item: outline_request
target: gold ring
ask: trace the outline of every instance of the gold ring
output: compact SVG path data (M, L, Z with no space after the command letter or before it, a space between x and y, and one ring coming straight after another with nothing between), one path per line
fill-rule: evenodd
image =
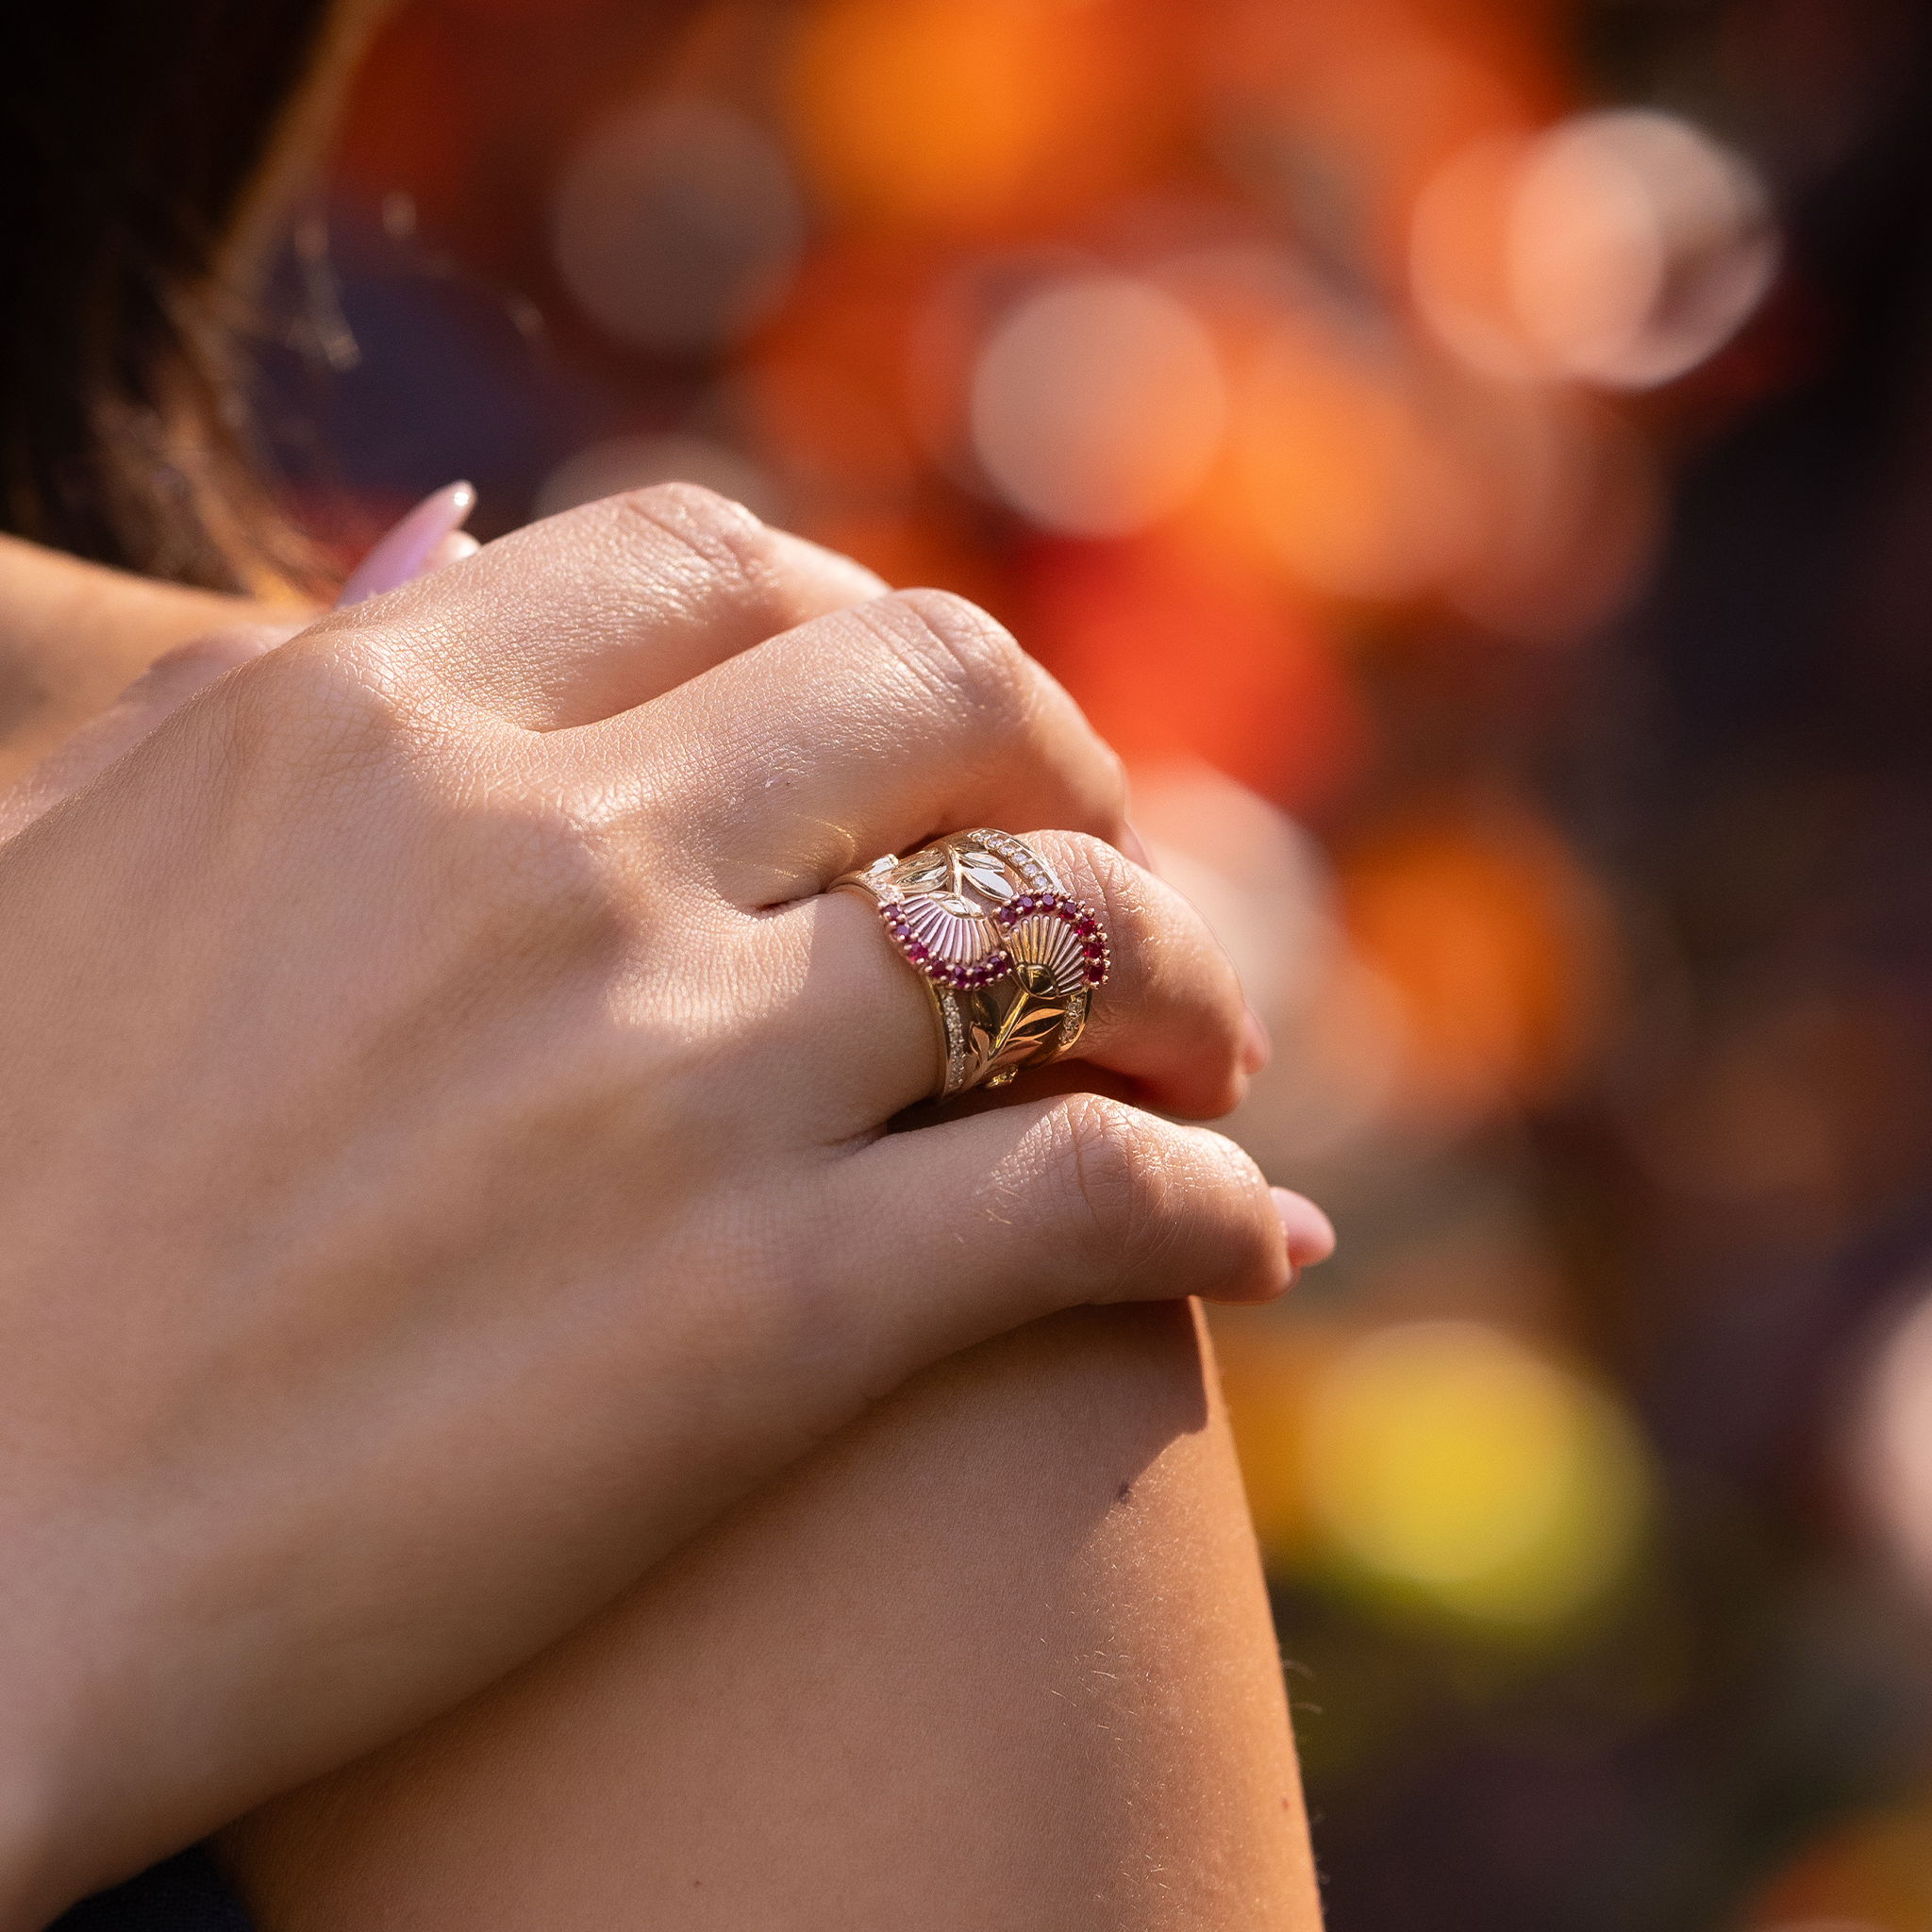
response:
M1002 831L983 828L953 834L903 858L890 855L834 882L834 888L860 891L874 900L887 936L924 985L937 1018L944 1067L933 1098L949 1098L978 1085L1004 1086L1024 1067L1042 1065L1072 1051L1085 1026L1093 994L1107 977L1110 959L1105 926L1094 911L1067 893L1050 866L1024 841Z

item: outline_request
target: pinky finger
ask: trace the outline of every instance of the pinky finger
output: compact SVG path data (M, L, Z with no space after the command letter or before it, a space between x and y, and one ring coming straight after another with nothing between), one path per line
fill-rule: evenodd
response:
M1250 1157L1221 1134L1169 1122L1101 1094L1076 1091L885 1137L846 1158L835 1183L848 1236L841 1245L848 1290L865 1298L865 1328L884 1352L878 1368L891 1375L1021 1324L1078 1304L1199 1297L1253 1303L1279 1295L1294 1279L1291 1237L1311 1249L1320 1243L1281 1208Z

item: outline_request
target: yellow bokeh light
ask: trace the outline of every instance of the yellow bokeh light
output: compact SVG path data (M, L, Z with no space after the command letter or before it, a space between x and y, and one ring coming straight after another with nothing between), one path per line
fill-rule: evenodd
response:
M1344 1349L1310 1391L1302 1436L1310 1512L1342 1556L1373 1581L1402 1589L1453 1612L1489 1623L1535 1627L1559 1619L1592 1600L1625 1567L1642 1520L1647 1490L1645 1463L1632 1426L1603 1394L1498 1330L1468 1322L1425 1322L1379 1329Z

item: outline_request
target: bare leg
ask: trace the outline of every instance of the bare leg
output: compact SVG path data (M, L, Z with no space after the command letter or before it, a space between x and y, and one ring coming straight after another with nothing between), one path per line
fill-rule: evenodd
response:
M1174 1305L1077 1311L989 1344L929 1372L662 1564L594 1623L460 1711L374 1757L268 1807L228 1833L225 1853L264 1932L650 1927L653 1932L1244 1932L1320 1924L1297 1774L1266 1600L1203 1333L1191 1308Z

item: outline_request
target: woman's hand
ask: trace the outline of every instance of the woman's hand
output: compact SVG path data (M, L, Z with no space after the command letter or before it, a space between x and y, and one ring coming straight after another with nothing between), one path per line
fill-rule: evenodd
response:
M1117 961L1082 1050L1169 1113L1209 1116L1239 1097L1242 1008L1230 969L1185 905L1121 857L1121 772L1063 693L981 612L941 593L882 594L867 575L703 492L672 486L575 511L318 625L222 677L0 852L0 1924L30 1927L73 1896L445 1708L569 1627L708 1517L930 1360L1061 1306L1134 1297L1266 1297L1291 1278L1281 1219L1253 1163L1224 1140L1088 1093L1055 1095L884 1136L937 1072L925 997L856 896L819 894L844 869L945 829L997 823L1036 840L1078 895L1106 906Z

